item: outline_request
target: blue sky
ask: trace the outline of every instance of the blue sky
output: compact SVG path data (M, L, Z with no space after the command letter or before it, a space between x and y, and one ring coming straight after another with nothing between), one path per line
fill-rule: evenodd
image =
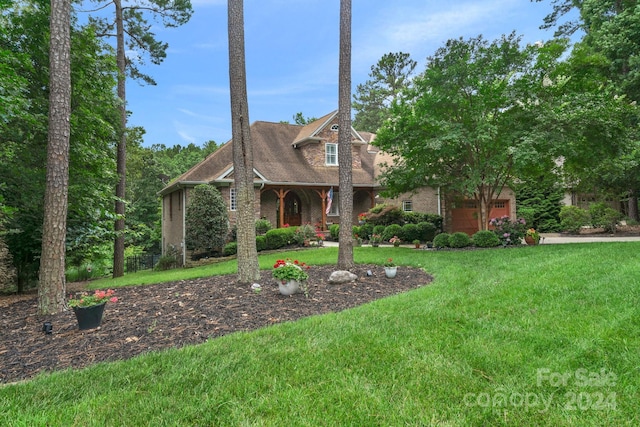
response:
M318 117L337 109L338 78L339 0L245 0L245 37L249 110L250 121L292 121L298 111L306 117ZM144 145L161 144L168 146L194 144L200 145L210 139L222 144L231 138L227 40L227 0L193 0L194 15L187 24L177 28L154 27L157 38L170 44L166 59L160 66L148 65L142 69L155 78L158 86L144 86L129 80L127 87L128 108L132 113L129 120L129 126L143 126L146 130ZM356 85L366 81L371 68L385 53L403 51L419 62L416 71L423 72L426 58L431 55L449 39L474 37L481 34L490 41L514 30L527 43L550 39L553 32L538 29L543 19L551 10L550 1L532 3L527 0L352 0L352 81L354 94Z

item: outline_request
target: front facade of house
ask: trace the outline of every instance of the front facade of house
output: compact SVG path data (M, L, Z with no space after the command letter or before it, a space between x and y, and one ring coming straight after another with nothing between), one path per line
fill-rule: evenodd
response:
M338 171L338 125L337 110L307 125L295 125L283 123L255 122L251 126L254 161L255 217L266 219L275 227L308 224L324 229L340 220L339 204L340 194ZM232 144L228 142L184 174L173 181L160 192L162 199L162 243L163 251L170 247L174 247L184 254L185 208L189 201L189 191L199 184L211 184L218 188L227 204L231 224L235 223L236 207L236 192L234 186ZM411 211L441 214L447 221L447 228L457 232L451 226L459 223L459 218L467 218L452 205L450 212L446 212L445 199L436 189L428 188L392 200L379 197L379 191L383 189L377 182L381 163L391 159L370 144L375 135L368 133L359 133L351 129L353 200L353 223L357 224L357 215L380 203L394 203L406 211ZM507 196L503 201L510 216L515 215L515 199L511 191L503 191ZM333 196L329 207L329 194Z

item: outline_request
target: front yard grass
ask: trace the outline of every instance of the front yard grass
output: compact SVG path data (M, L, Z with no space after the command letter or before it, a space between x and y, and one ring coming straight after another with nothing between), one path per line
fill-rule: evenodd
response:
M343 312L320 316L211 340L205 344L141 356L131 360L97 365L87 369L46 374L28 382L0 387L0 420L7 426L57 425L110 426L251 425L304 426L333 425L560 426L639 425L640 385L640 243L588 243L470 251L424 251L405 248L355 248L356 263L382 263L391 256L397 264L421 267L436 277L431 285ZM179 274L200 275L233 273L235 265L232 261L194 269L127 276L131 283L150 283L176 279ZM321 249L263 256L260 265L268 269L276 259L289 256L313 264L335 263L338 248ZM93 287L111 287L128 284L124 281L95 283Z

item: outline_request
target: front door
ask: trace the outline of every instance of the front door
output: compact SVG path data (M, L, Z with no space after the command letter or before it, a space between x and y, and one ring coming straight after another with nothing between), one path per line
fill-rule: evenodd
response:
M299 197L294 191L290 191L285 197L284 202L284 223L290 226L300 226L302 222L301 219L301 202Z

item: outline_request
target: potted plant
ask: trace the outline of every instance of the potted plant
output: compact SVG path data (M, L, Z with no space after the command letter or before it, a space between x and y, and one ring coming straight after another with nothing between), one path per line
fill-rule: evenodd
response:
M107 302L117 302L118 298L114 296L115 292L110 289L106 291L97 290L92 294L88 294L84 293L75 298L69 299L68 306L72 308L76 316L80 330L92 329L100 326L105 306Z
M385 262L384 265L385 273L386 277L390 278L394 278L396 276L397 272L397 267L394 262L392 258L388 258Z
M529 245L536 245L539 243L540 239L540 234L533 228L529 228L525 233L525 242Z
M396 236L394 236L388 241L395 247L399 247L401 242L401 239Z
M380 243L382 240L382 238L380 234L372 234L370 240L371 245L374 247L378 247Z
M309 268L304 262L287 258L286 260L278 259L274 265L272 276L278 281L280 293L284 295L291 295L302 290L307 294L306 281L309 276L307 272Z
M413 243L416 249L419 249L420 247L420 240L416 239L412 241L414 242Z

